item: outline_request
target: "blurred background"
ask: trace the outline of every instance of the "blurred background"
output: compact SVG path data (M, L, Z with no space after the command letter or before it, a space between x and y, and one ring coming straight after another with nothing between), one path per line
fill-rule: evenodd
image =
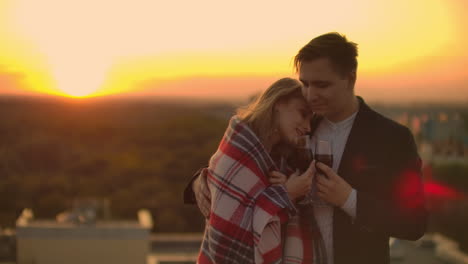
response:
M392 263L468 263L468 73L465 66L468 62L468 21L464 13L468 6L465 0L325 1L185 1L175 2L138 0L118 1L0 0L0 263L194 263L204 226L204 220L196 208L182 203L183 190L194 172L206 164L216 148L235 109L246 104L279 77L295 77L292 61L298 50L315 36L332 31L343 33L359 47L359 66L356 93L379 112L410 128L414 135L422 158L427 205L431 213L428 234L416 243L391 239Z

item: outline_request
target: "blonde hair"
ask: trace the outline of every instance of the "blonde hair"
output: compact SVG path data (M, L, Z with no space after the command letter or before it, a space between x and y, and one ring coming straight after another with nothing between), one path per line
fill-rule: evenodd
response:
M246 107L240 108L237 111L237 115L242 121L247 123L256 134L267 149L272 149L272 144L271 139L275 129L276 129L275 118L275 105L279 102L286 102L293 98L303 98L301 91L302 85L299 81L291 78L283 78L273 83L270 87L269 87L252 103Z

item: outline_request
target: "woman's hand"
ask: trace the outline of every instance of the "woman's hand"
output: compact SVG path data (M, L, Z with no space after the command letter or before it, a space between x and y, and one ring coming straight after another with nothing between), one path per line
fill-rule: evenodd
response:
M276 171L272 171L270 174L269 181L272 184L285 184L287 182L288 178L287 176L281 173Z
M298 198L307 194L311 190L312 182L316 172L315 165L315 160L309 166L309 168L301 175L297 172L290 175L289 178L285 175L277 171L270 172L270 182L273 184L285 184L286 189L288 193L289 198L294 201Z

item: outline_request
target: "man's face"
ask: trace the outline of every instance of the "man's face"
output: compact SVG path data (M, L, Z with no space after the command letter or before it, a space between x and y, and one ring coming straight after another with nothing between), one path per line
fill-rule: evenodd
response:
M300 67L299 78L303 85L302 92L308 103L312 111L324 116L332 121L339 121L341 116L347 109L354 98L353 88L354 84L354 76L350 74L351 75L345 77L336 72L328 58L321 58L310 61L303 62Z

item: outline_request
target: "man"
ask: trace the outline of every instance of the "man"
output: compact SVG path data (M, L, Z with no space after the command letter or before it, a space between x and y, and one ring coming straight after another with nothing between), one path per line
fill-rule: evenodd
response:
M314 213L326 248L328 264L369 263L389 263L389 236L403 239L416 240L424 234L426 228L427 212L424 206L424 196L421 178L421 164L413 137L410 131L406 128L372 110L363 99L354 95L357 66L357 46L338 33L328 33L313 39L299 51L295 58L295 66L303 86L303 94L313 111L323 118L314 119L312 126L316 128L313 132L313 140L324 139L332 141L333 166L331 168L322 163L317 163L317 167L322 170L327 177L321 176L315 178L319 197L327 202L326 206L314 206ZM195 196L201 210L206 214L209 210L203 177L194 177L185 194L186 201L194 200ZM192 194L192 181L196 191Z

